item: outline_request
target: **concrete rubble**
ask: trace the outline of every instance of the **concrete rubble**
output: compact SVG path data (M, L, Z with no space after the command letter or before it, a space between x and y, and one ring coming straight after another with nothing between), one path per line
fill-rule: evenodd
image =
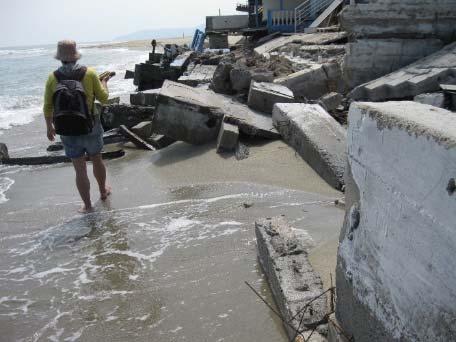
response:
M456 109L456 6L452 0L432 1L364 0L353 2L333 2L333 6L345 5L339 16L328 22L329 27L312 28L313 33L273 34L243 38L243 42L226 50L203 50L197 53L175 46L172 55L152 53L148 61L136 66L135 82L140 92L131 95L131 105L110 105L105 108L103 116L108 128L125 124L135 134L157 149L179 140L192 144L216 143L217 152L233 153L239 161L249 155L248 139L283 139L332 187L345 193L335 205L346 210L346 218L341 232L337 264L337 314L329 317L325 299L315 302L302 318L307 330L319 327L310 341L349 341L353 337L358 341L450 341L456 334L453 321L456 275L453 254L454 199L456 188L452 166L456 161L453 148L456 143L454 114L441 108ZM258 220L255 228L260 261L281 314L287 319L293 317L305 303L323 290L320 278L314 273L307 256L309 247L303 237L298 237L283 219ZM207 32L210 48L226 48L229 31L248 24L248 17L208 17ZM388 100L408 100L401 102L373 103ZM285 326L290 337L294 337L294 330ZM374 101L365 103L353 102L359 100Z
M216 149L218 153L225 152L231 152L235 150L238 142L239 136L239 129L237 126L224 122L222 123L217 140L217 147Z
M202 84L206 84L211 83L217 66L213 65L194 64L189 66L186 72L180 77L177 82L192 86L196 86Z
M143 139L147 139L151 136L153 132L153 128L152 121L144 121L133 127L131 127L131 131Z
M346 163L346 153L345 149L346 139L346 133L343 127L319 105L305 104L278 104L274 105L273 118L274 125L281 134L283 140L293 147L310 166L329 184L335 188L341 190L344 184L344 174Z
M456 81L456 42L445 47L441 50L427 57L397 71L357 87L351 92L350 97L355 100L385 101L391 99L403 99L412 98L417 95L430 92L439 91L441 83L452 83Z
M414 97L414 101L419 103L426 104L441 108L445 108L446 101L444 92L440 92L438 93L426 93L418 95Z
M159 90L160 89L153 89L151 90L141 91L139 92L130 94L130 104L140 106L156 106L156 101L158 96Z
M147 121L152 119L155 114L155 108L148 106L135 106L123 104L117 105L109 105L104 107L102 115L103 121L103 125L106 129L110 129L117 128L121 125L125 125L127 127L132 127L138 124L143 121Z
M414 102L404 101L379 103L353 103L350 109L348 135L348 169L346 175L346 218L341 232L336 274L337 294L336 317L345 331L357 341L452 341L456 335L454 322L456 303L456 262L454 257L456 242L454 231L456 219L455 201L456 125L455 114L446 110Z
M255 232L257 240L258 255L261 266L268 279L269 284L280 312L284 320L290 323L292 327L285 325L289 338L296 337L296 330L311 330L327 323L326 315L327 309L326 298L323 296L311 303L309 302L323 292L322 280L314 271L308 259L308 250L310 246L302 239L296 236L293 229L282 217L260 220L255 223ZM324 339L318 332L314 332L316 341ZM302 309L307 306L306 310Z
M272 83L258 82L251 82L250 89L248 97L248 106L253 109L257 110L261 112L268 113L272 114L274 104L279 103L290 103L295 102L294 96L292 91L286 87L276 84Z
M216 139L223 119L228 123L236 125L243 134L271 139L276 139L280 136L272 124L272 118L252 110L245 105L234 101L230 98L204 89L191 87L170 81L165 81L158 98L158 106L153 121L155 133L160 133L175 139L185 141L194 144L202 144Z

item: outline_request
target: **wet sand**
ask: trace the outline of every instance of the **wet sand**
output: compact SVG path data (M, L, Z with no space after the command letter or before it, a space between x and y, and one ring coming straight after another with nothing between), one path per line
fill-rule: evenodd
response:
M216 155L213 145L195 147L184 143L178 143L155 153L130 150L124 158L108 162L109 180L115 191L107 203L96 203L97 211L84 217L75 213L80 203L73 184L73 169L68 165L37 167L2 175L16 181L5 195L11 200L0 205L0 279L0 329L6 340L28 339L35 342L50 339L96 341L102 339L116 341L287 341L281 322L266 308L244 284L247 280L271 300L267 284L258 266L254 233L254 222L257 218L284 214L302 234L310 235L315 245L315 267L326 279L335 266L336 242L344 213L332 204L341 194L331 188L291 149L280 141L252 146L249 159L238 161L231 155ZM243 208L246 202L254 204L250 209ZM98 196L93 185L93 197Z

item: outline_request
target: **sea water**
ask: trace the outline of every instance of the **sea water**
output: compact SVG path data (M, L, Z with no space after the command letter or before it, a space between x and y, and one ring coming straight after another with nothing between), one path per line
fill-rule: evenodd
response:
M7 144L11 157L35 156L45 154L48 145L42 112L45 84L50 74L59 67L60 62L54 58L56 50L56 45L37 46L6 48L0 48L0 101L0 141ZM115 71L117 75L108 82L110 97L114 97L130 93L135 90L132 79L124 79L126 69L134 70L134 65L145 60L148 54L147 50L132 50L124 48L103 48L99 45L81 44L79 48L82 58L79 63L91 67L98 72L109 71ZM6 175L13 169L0 166L0 205L8 200L7 192L13 184L13 180ZM24 169L15 167L14 172Z

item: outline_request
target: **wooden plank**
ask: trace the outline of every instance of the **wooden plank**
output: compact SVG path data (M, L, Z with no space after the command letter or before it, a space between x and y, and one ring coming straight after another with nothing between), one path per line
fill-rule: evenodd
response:
M119 132L123 135L136 146L139 148L147 150L155 151L156 149L151 145L142 139L137 135L128 129L125 125L121 125L119 128Z
M38 157L34 157L12 158L2 159L1 162L2 164L11 165L45 165L61 163L67 163L71 162L71 159L65 156L40 156ZM106 152L102 152L102 159L114 159L119 158L125 155L125 150L115 150L117 151ZM86 158L89 160L89 157Z

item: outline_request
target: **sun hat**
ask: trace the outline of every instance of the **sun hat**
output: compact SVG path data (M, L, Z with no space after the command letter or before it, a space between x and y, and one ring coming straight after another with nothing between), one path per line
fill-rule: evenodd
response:
M56 59L65 62L74 62L81 58L81 54L77 51L76 42L71 40L63 40L58 42L57 47L57 52L55 56Z

